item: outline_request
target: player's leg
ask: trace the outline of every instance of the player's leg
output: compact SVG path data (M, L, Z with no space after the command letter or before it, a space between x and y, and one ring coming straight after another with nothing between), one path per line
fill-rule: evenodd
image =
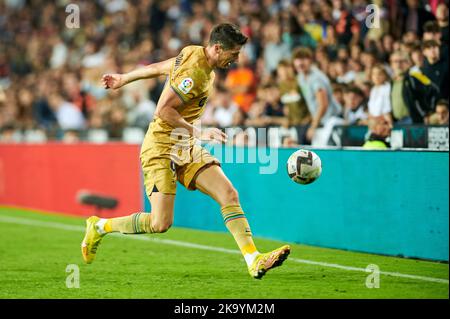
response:
M236 241L243 255L249 269L250 274L255 278L259 279L270 269L280 265L287 257L290 251L290 247L286 245L268 253L262 254L258 252L254 243L248 221L240 205L238 193L229 180L218 165L213 165L204 169L199 173L194 181L195 187L204 193L212 197L221 207L222 215L226 226Z
M170 160L150 160L142 159L145 186L151 202L152 209L152 213L140 212L126 216L107 219L101 219L96 216L92 216L86 220L86 233L81 245L82 255L86 263L90 263L94 260L97 249L102 239L106 234L114 232L120 232L126 234L159 233L167 231L173 223L173 211L176 188L174 168L172 166Z
M151 207L151 213L143 212L135 213L127 216L100 220L97 224L99 231L103 233L119 232L125 234L159 233L162 233L168 230L172 224L173 220L173 212L175 195L171 194L165 194L158 192L153 192L150 197Z
M87 219L86 233L82 243L82 255L86 263L92 263L95 257L97 249L102 239L106 234L114 232L120 232L124 234L162 233L168 230L172 224L173 220L173 212L175 195L171 194L165 194L157 192L153 192L150 197L152 209L151 213L143 212L136 213L126 216L107 219L103 219L93 216Z

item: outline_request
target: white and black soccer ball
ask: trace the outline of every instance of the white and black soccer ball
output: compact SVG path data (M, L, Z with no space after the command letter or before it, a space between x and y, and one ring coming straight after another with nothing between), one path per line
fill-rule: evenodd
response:
M293 153L289 158L287 162L287 171L290 178L295 182L301 184L309 184L313 182L319 178L322 172L322 166L320 157L312 151L303 149L300 149Z

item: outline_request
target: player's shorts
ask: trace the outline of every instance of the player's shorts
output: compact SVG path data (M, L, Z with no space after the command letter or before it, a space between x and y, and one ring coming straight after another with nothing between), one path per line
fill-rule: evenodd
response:
M165 146L152 143L151 149L141 154L141 161L145 186L147 195L150 197L153 192L160 192L164 194L176 194L176 180L189 190L196 190L195 184L197 176L205 169L213 165L220 165L220 162L215 158L205 149L199 145L195 145L188 147L183 150L179 150L178 156L171 155L169 150Z

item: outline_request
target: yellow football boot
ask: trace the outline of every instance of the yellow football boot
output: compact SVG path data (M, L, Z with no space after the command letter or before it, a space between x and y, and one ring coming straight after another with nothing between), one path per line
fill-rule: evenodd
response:
M101 234L97 231L96 227L96 223L101 219L96 216L90 216L86 221L86 229L85 236L82 242L81 247L82 254L84 261L88 264L92 263L95 257L97 249L102 239L105 234Z
M265 274L269 270L276 267L280 266L283 262L288 256L290 252L290 245L286 245L267 253L259 254L255 259L252 264L249 268L249 272L252 277L256 279L261 279Z

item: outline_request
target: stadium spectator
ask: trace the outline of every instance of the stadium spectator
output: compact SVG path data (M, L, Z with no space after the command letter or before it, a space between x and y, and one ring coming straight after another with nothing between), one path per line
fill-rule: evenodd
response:
M386 149L390 148L390 143L389 141L391 133L392 127L388 121L385 116L378 116L374 117L370 117L368 121L369 135L366 141L363 145L363 148L368 149Z
M36 99L33 103L33 111L34 117L38 125L44 128L45 129L50 129L56 125L57 121L54 113L47 101L48 100L43 97L41 98Z
M367 125L368 114L367 113L367 104L365 103L365 99L364 94L361 89L354 85L349 85L344 87L344 91L343 95L344 101L344 116L345 124L350 125Z
M436 105L435 112L430 116L428 124L433 125L449 125L449 104L447 100L439 100Z
M85 128L85 120L82 113L77 106L63 98L59 93L54 93L49 96L49 104L56 117L59 127L64 130L81 130Z
M383 116L387 119L390 124L392 124L391 111L391 103L390 99L391 87L389 76L384 66L385 65L378 64L373 67L371 74L371 78L373 85L372 90L371 88L368 104L368 112L371 117L376 117Z
M401 34L404 34L408 32L413 32L411 33L416 34L421 38L423 34L423 27L426 22L435 19L432 13L429 12L424 8L420 4L419 0L406 0L407 7L402 10L397 18L397 22L400 26Z
M422 40L424 41L433 40L437 42L440 46L440 48L441 56L447 59L448 59L448 46L447 42L443 42L442 39L442 32L438 22L433 20L434 21L428 21L424 26L424 31Z
M311 49L315 49L317 45L316 41L312 38L310 34L300 25L296 17L289 12L287 18L282 20L282 40L289 45L290 50L296 47L301 46L310 47Z
M431 51L425 61L421 47L431 39L441 41L437 46L445 46L448 40L448 1L376 1L381 13L380 29L366 27L366 0L302 1L287 1L281 0L240 2L236 0L218 1L94 1L80 0L78 4L82 13L81 27L77 29L65 28L64 2L21 1L8 1L8 5L0 2L0 85L8 102L0 103L0 127L11 124L16 130L44 128L51 137L63 137L54 133L59 121L50 105L50 97L57 93L65 97L67 102L77 107L89 128L107 128L116 127L114 136L121 136L122 124L110 124L112 118L125 120L125 126L138 126L145 129L151 116L154 101L158 99L164 85L165 78L149 80L138 96L125 91L121 97L112 99L98 83L99 75L112 70L127 70L177 55L180 48L188 44L197 43L201 45L201 41L215 23L225 20L238 24L250 39L244 48L247 71L252 72L253 96L259 88L279 80L275 73L280 60L289 58L296 45L311 48L316 69L330 80L359 87L368 99L371 90L372 68L378 63L389 63L391 53L400 49L409 53L414 65L406 74L422 72L440 87L440 98L448 98L448 58L441 47L438 60ZM233 123L244 123L248 120L264 125L265 111L278 113L278 109L266 109L264 100L255 100L233 114ZM329 104L319 124L324 127L330 112L337 116L340 112L331 112L333 89L329 88ZM224 87L227 78L234 75L218 71L216 83ZM317 122L319 105L307 106L313 122ZM305 102L316 99L315 94L308 95L302 86L299 92ZM434 107L432 99L424 100L422 109ZM292 119L292 111L283 114L292 123L304 122ZM213 114L212 104L208 103L205 112ZM423 87L418 78L411 77L415 84ZM427 4L435 16L422 7ZM286 93L284 87L280 86L282 98ZM391 97L393 109L399 106ZM239 75L239 80L249 79Z
M130 93L129 98L131 99L129 102L129 107L127 111L127 125L135 127L139 127L144 130L146 129L153 118L154 112L156 108L156 104L148 98L148 91L135 89Z
M305 98L307 106L312 118L311 123L306 133L306 140L311 142L314 136L316 129L321 125L325 125L327 121L334 117L339 115L340 111L336 102L333 97L331 85L328 77L313 64L313 55L310 49L306 48L297 48L293 54L293 61L294 67L297 73L297 81Z
M379 56L380 56L380 60L384 62L388 62L390 54L394 51L394 44L395 42L393 37L391 34L387 33L382 38L380 47L381 45Z
M255 91L257 82L256 81L256 77L254 73L249 64L249 60L247 55L244 50L242 50L239 57L238 64L237 68L230 70L227 75L225 82L225 86L230 90L233 101L245 112L249 112L248 111L256 96Z
M374 50L370 49L372 50L367 50L362 52L361 55L360 60L364 68L364 72L363 70L365 76L364 80L367 81L371 81L371 73L373 69L373 68L377 62L376 54L375 54Z
M215 96L214 100L215 108L213 115L214 122L220 127L223 128L233 126L235 118L235 113L239 111L239 108L237 104L233 102L228 91L218 86Z
M333 10L333 18L336 24L335 28L339 44L347 45L351 42L354 43L358 42L360 33L360 26L358 22L352 14L352 12L346 8L343 0L332 0Z
M33 116L33 109L32 107L34 96L30 90L26 88L20 88L18 92L17 99L18 114L17 114L19 122L22 124L22 128L26 129L30 129L34 127Z
M333 97L338 106L339 109L343 110L344 102L343 94L344 92L344 88L345 84L335 83L333 83L332 86Z
M120 107L113 107L110 112L109 115L106 126L108 133L109 138L114 139L121 139L123 135L123 132L126 126L126 112L124 108Z
M354 60L359 60L360 56L363 51L363 50L362 46L358 43L355 43L350 46L350 58Z
M267 83L258 89L257 100L253 104L249 113L249 119L246 120L246 125L253 126L259 126L257 127L276 125L287 125L287 119L284 112L283 106L280 100L280 91L275 83Z
M267 84L262 88L264 92L263 94L265 106L264 104L264 116L266 120L265 124L266 126L277 125L283 125L287 126L287 119L285 115L284 109L280 99L280 92L277 85L274 83Z
M293 126L310 124L311 117L307 107L306 102L297 83L294 70L291 62L287 60L283 60L278 64L277 71L277 79L281 97L280 99L285 108L285 112L287 115L288 125Z
M319 12L315 11L314 8L313 3L308 1L299 1L298 11L297 9L293 10L297 12L297 17L299 24L304 27L305 31L309 33L316 43L320 43L326 36L324 33L326 27L331 20L331 13L329 21L320 21L320 16ZM322 15L329 11L327 5L322 5L323 10Z
M444 3L440 3L437 7L436 9L436 13L435 13L437 21L441 31L442 37L442 43L449 43L449 14L448 5Z
M315 60L319 69L324 71L327 72L331 64L330 58L325 47L322 45L320 45L315 51Z
M410 56L412 61L413 66L411 67L411 71L423 72L422 71L422 70L424 63L424 57L421 45L417 44L418 45L413 45L410 52Z
M393 78L391 86L391 101L393 118L396 124L408 124L419 123L423 124L426 118L432 111L436 102L439 92L438 88L423 74L418 70L410 68L410 60L407 52L397 51L391 55L390 61L393 72Z
M277 85L274 83L268 83L261 87L259 96L260 96L262 108L262 112L259 119L262 126L281 125L287 125L287 119L284 112L283 105L280 100L280 92Z
M330 60L334 60L337 58L339 45L336 33L334 26L330 25L329 24L326 28L326 38L324 38L320 45L321 47L325 48L327 55Z
M272 21L263 26L264 42L264 59L265 71L268 75L275 71L278 64L282 59L289 59L291 56L290 44L285 42L281 41L281 28L277 21Z
M345 78L347 78L348 83L360 83L364 81L366 76L363 70L363 67L359 59L349 59L348 62L348 71L346 75L345 74ZM352 79L350 80L352 81L348 81L348 78Z
M448 99L449 97L449 91L448 87L449 81L449 73L448 66L449 68L449 63L448 57L441 56L440 48L439 43L434 40L428 40L423 43L423 53L425 57L425 60L423 68L423 73L434 83L438 86L440 91L439 98Z
M243 126L245 123L247 119L247 113L243 112L241 109L237 108L236 112L233 115L233 126Z
M349 65L347 60L340 59L333 63L335 68L336 73L336 77L335 79L337 83L345 84L353 82L355 78L355 73L350 70L349 69Z

